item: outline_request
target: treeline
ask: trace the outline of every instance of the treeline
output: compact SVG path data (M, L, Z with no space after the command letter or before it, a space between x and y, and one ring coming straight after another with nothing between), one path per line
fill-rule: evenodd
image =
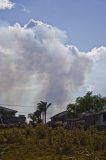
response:
M85 96L76 98L76 99L75 103L71 103L67 105L66 109L67 113L67 116L70 118L76 118L79 114L84 113L95 113L99 112L103 110L105 105L106 105L106 97L102 97L99 93L99 95L93 95L93 93L91 92L87 92ZM51 103L47 103L47 102L40 101L40 103L38 103L36 108L37 108L35 112L34 113L30 113L28 116L31 120L32 124L37 123L37 124L43 121L46 125L46 117L48 108L51 106Z
M99 93L99 95L93 95L92 92L87 92L85 96L76 98L76 99L75 103L70 103L67 107L67 113L69 117L76 117L79 115L77 114L84 113L95 113L99 112L103 110L106 104L106 97L102 97Z

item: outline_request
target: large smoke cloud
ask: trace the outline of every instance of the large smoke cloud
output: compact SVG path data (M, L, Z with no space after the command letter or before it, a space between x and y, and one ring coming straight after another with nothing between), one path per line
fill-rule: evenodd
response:
M14 26L0 27L0 101L6 103L16 103L20 104L22 103L27 104L34 103L34 101L45 100L57 105L62 105L70 99L71 94L84 84L86 76L91 69L94 62L94 60L98 60L98 58L106 53L106 48L104 47L96 48L87 53L80 52L75 46L70 45L66 45L67 37L65 33L57 28L43 23L39 21L32 20L23 27L19 24L15 24Z

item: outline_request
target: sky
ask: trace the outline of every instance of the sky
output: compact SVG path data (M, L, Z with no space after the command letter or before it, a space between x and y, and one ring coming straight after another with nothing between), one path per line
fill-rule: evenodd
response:
M23 0L14 0L12 1L16 4L14 8L10 10L1 10L0 13L0 20L3 21L13 24L17 22L24 24L26 23L32 18L36 20L40 20L46 23L50 24L59 28L63 30L65 30L69 37L69 42L70 42L75 45L81 50L83 51L87 51L95 47L95 46L98 47L102 45L106 45L106 40L104 35L106 35L106 16L105 18L106 12L106 1L104 0L52 0L27 0L29 1Z
M41 98L48 101L52 101L57 106L63 106L76 97L85 94L88 90L92 91L96 94L100 93L104 96L106 96L106 89L105 85L106 79L106 37L105 39L106 31L106 0L34 0L0 0L0 27L1 31L0 36L0 48L1 66L0 73L2 78L0 78L1 86L0 84L1 97L0 99L1 103L33 105L35 98L37 103ZM56 112L62 109L61 107L54 107ZM39 59L43 59L41 63L37 63ZM59 94L61 98L57 98ZM47 63L47 65L43 64Z

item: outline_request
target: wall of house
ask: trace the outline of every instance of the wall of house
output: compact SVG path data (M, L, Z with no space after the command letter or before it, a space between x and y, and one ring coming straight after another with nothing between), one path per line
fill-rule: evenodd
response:
M102 112L104 113L101 113L100 120L100 124L105 124L106 122L106 112Z

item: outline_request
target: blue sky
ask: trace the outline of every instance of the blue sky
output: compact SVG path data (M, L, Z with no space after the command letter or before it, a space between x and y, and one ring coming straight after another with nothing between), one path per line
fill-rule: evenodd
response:
M0 20L4 22L5 21L11 24L18 22L22 24L26 23L32 18L36 20L40 20L44 22L60 28L60 29L65 30L68 36L69 40L70 43L76 45L79 49L83 51L87 51L91 49L91 48L98 47L102 45L105 46L106 44L106 37L105 39L106 31L106 1L104 0L11 0L16 4L14 9L8 10L0 10Z

